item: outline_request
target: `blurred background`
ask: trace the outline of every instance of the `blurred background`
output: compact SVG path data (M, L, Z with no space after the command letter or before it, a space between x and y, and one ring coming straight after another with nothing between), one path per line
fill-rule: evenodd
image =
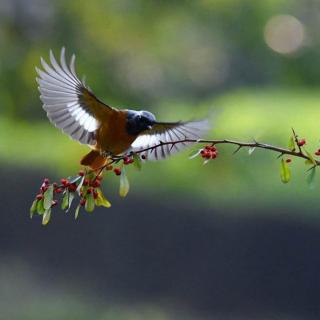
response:
M145 164L141 172L128 169L132 189L126 199L119 199L117 177L107 176L103 188L113 208L97 210L92 214L82 213L77 221L57 209L48 227L42 227L39 217L29 219L29 208L43 178L58 179L78 172L80 158L88 149L72 141L49 123L40 103L34 67L40 65L40 56L48 58L50 47L57 55L65 45L69 58L73 52L77 57L77 69L99 98L114 106L151 110L162 120L192 119L214 114L210 137L261 141L283 146L287 144L293 126L312 152L319 147L320 127L320 2L316 0L223 0L169 1L118 0L100 1L0 0L0 179L1 209L0 228L0 319L96 319L100 320L153 319L320 319L320 223L319 184L311 191L306 184L306 164L295 159L290 165L293 173L292 182L286 185L280 182L279 161L273 153L256 150L250 157L246 149L234 155L231 146L219 146L220 157L204 167L200 159L188 160L190 150L163 162Z

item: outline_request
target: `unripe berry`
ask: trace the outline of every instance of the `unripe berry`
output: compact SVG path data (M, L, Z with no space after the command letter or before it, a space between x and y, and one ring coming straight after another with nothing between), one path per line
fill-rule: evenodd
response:
M114 172L117 176L121 175L121 169L120 168L116 168L115 167Z
M112 165L108 165L106 168L106 170L110 171L111 169L112 171L113 167Z

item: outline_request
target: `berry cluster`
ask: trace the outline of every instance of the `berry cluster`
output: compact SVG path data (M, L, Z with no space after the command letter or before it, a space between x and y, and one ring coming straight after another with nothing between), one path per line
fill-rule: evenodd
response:
M214 159L218 156L218 152L216 147L213 145L206 145L200 152L201 157L205 159Z

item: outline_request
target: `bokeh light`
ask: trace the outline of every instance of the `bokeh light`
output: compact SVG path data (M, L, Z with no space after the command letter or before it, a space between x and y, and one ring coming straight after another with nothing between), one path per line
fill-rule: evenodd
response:
M295 17L291 15L278 15L270 18L267 23L265 27L264 34L265 41L270 48L276 52L283 54L291 54L295 52L300 49L303 45L305 40L305 28L301 21L300 21Z

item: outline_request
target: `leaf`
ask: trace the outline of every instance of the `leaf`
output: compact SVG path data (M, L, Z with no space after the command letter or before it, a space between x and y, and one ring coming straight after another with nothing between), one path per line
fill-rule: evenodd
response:
M52 204L53 196L53 185L50 185L46 191L45 190L44 197L44 201L43 205L46 210L50 208L51 208Z
M38 212L37 211L37 204L38 200L36 199L35 199L32 204L31 208L30 209L30 218L32 218L34 213Z
M309 186L310 189L314 189L316 185L316 179L315 181L316 172L316 168L314 168L316 167L312 168L308 176L307 177L307 182Z
M204 166L205 164L206 166L207 162L208 164L211 159L206 159L203 163Z
M295 146L295 140L293 136L291 136L288 143L288 148L289 150L294 151L296 147Z
M139 170L141 170L142 166L142 162L140 156L138 154L134 153L133 154L133 158L134 160L133 165Z
M66 211L67 212L68 212L71 206L73 199L74 201L75 196L75 192L69 192L68 207Z
M70 184L76 183L78 181L84 177L81 176L76 176L72 178L70 178L68 179Z
M81 188L85 179L85 175L83 176L82 176L80 181L77 187L76 192L80 195Z
M281 159L281 163L280 172L281 181L284 183L288 183L290 181L291 177L291 173L288 165L284 159Z
M67 189L64 194L63 201L62 199L61 209L63 210L67 210L69 207L69 192Z
M317 164L312 154L308 151L304 149L304 150L307 155L309 159L308 160L307 159L305 163L308 164L310 164L317 165Z
M248 150L248 154L250 155L255 151L256 147L250 147Z
M196 150L198 151L194 153L194 152L191 153L189 157L189 159L193 159L197 157L201 152L203 149L198 149L200 150Z
M46 209L43 215L42 221L42 225L47 225L50 220L51 214L51 208L47 208L49 209Z
M124 197L128 194L130 186L129 187L129 182L126 175L125 170L123 167L121 172L120 179L119 196Z
M103 206L107 208L110 208L111 206L111 204L104 196L101 189L99 187L97 190L98 196L95 200L95 204L98 206Z
M45 201L42 199L38 201L37 204L37 213L40 215L44 214L45 210L43 203Z
M75 212L75 219L77 219L79 214L80 206L81 208L80 204L79 204L76 209Z
M86 197L85 210L90 213L93 212L93 211L95 207L95 202L92 194L90 193L89 195L88 193Z

